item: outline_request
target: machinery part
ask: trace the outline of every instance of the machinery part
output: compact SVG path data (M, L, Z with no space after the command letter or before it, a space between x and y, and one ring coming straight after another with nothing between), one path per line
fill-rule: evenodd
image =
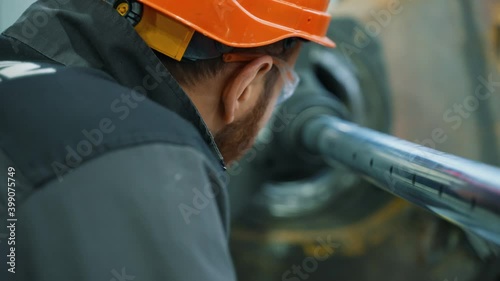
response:
M356 176L357 182L345 190L338 190L339 177L329 177L335 181L330 186L335 193L327 203L316 201L316 209L303 207L304 215L299 215L300 206L285 210L280 204L287 200L303 200L308 203L315 201L296 194L280 201L277 197L289 189L292 194L299 183L322 184L317 179L326 168L335 174L341 165L329 168L319 156L304 152L298 157L297 150L281 144L281 124L271 126L272 135L268 130L236 168L235 177L231 177L231 208L236 219L232 227L231 247L239 277L244 280L451 280L470 281L500 280L499 259L487 254L490 249L486 249L480 254L476 243L458 227L425 210L378 188ZM340 0L332 10L334 31L329 35L337 44L337 48L330 50L314 44L304 44L303 52L296 66L298 70L306 70L301 75L303 86L296 94L313 98L319 95L337 98L350 113L344 118L365 127L370 128L466 158L484 162L482 151L490 149L483 146L485 136L477 134L479 116L476 112L491 106L491 118L498 120L499 106L497 91L466 118L453 112L455 104L462 104L480 83L478 77L481 73L471 73L464 50L465 40L469 40L463 29L464 19L460 1L389 1ZM319 261L316 271L308 272L316 252L328 238L340 245L326 261ZM488 15L498 16L487 2L496 4L496 0L472 2L474 17L482 28ZM444 143L430 142L433 128L442 128L448 137ZM294 98L277 111L278 120L298 113L289 111ZM462 121L459 128L442 117L445 112ZM261 198L264 193L267 198L244 209L244 203L255 196ZM485 43L492 41L485 38L486 32L478 32ZM292 274L297 267L306 275ZM486 62L499 61L493 55ZM494 80L498 81L493 70L489 70ZM272 215L263 216L262 208ZM320 193L321 187L317 186L314 191ZM271 199L270 190L276 191ZM478 49L480 44L470 45Z
M322 95L307 94L303 93L294 96L279 109L267 127L260 132L254 146L244 159L237 164L237 169L231 169L229 174L240 175L233 179L232 184L240 180L245 180L248 176L254 184L260 181L258 193L252 196L247 193L241 185L236 189L229 189L232 196L233 215L235 209L239 209L243 206L251 205L258 217L262 218L270 216L283 217L293 217L305 215L327 206L332 199L351 185L355 180L350 172L343 169L332 169L323 161L322 157L304 151L296 150L292 143L285 143L286 138L283 134L287 127L295 123L301 123L297 118L305 120L318 114L333 114L347 118L349 114L340 102L335 102L334 98ZM311 77L302 76L303 80L302 89L308 85ZM289 165L292 163L300 163L300 165ZM234 196L237 191L239 196ZM265 179L262 183L259 179ZM243 162L248 159L248 163ZM252 171L253 166L256 170Z
M346 188L359 185L359 178L350 171L333 169L326 164L321 157L302 151L295 151L293 146L282 145L287 137L282 135L283 131L298 114L305 111L312 115L321 113L337 115L370 128L389 133L392 121L391 110L391 98L382 50L376 38L372 38L363 45L366 52L356 52L348 56L342 48L331 49L315 44L304 44L296 65L301 81L295 95L278 109L266 128L262 130L250 152L229 170L231 177L231 185L235 187L230 189L232 218L236 218L249 205L254 211L255 217L263 219L267 215L279 214L280 217L295 217L303 215L299 211L302 207L297 205L282 212L277 212L283 202L289 200L313 203L310 198L320 194L330 199L341 194ZM328 36L343 44L354 44L355 39L351 31L361 27L356 20L345 18L334 18L331 23L336 29L331 28ZM330 201L316 200L316 204L312 204L302 210L309 213L323 209ZM307 193L298 191L298 186L307 182ZM336 187L326 191L323 186L328 183ZM316 99L321 99L321 106L315 106ZM289 190L288 196L282 197L285 190ZM257 193L257 198L252 196Z
M302 217L313 214L326 207L336 198L347 190L357 182L358 178L349 170L338 167L335 169L324 169L316 175L305 180L268 182L263 185L261 192L257 193L252 201L252 206L255 210L254 214L258 214L262 217L269 216L276 218L291 218Z
M358 124L383 132L390 132L393 118L392 109L392 95L389 86L389 78L386 71L387 67L385 60L384 53L378 38L367 35L363 43L363 51L352 48L359 40L354 34L362 28L361 24L352 18L344 17L332 19L332 24L335 28L335 32L332 32L331 37L339 43L337 49L330 49L315 45L309 46L304 50L297 63L297 68L302 75L311 75L315 78L310 80L305 90L314 89L314 92L326 92L328 96L337 98L347 109L349 113L349 120Z
M500 169L480 163L461 158L424 147L356 125L332 116L323 115L312 118L308 121L292 126L289 134L295 135L310 152L322 154L329 159L334 166L337 162L349 167L364 176L367 180L392 193L433 212L453 223L487 240L500 245ZM297 131L292 128L302 128Z
M467 242L463 234L459 229L427 212L376 188L372 188L365 183L345 192L342 197L337 198L325 209L312 215L290 219L270 219L266 222L251 220L241 220L232 227L231 249L242 281L259 280L265 281L278 280L325 280L453 280L455 276L460 276L460 280L497 280L492 278L475 279L479 272L486 270L469 247L462 246ZM298 267L310 278L302 278L292 269ZM393 198L388 204L383 202L378 195L386 195ZM315 271L310 270L314 260L318 263Z

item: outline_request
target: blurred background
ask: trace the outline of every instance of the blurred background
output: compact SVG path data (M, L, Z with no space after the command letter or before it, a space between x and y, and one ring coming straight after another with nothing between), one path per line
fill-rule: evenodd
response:
M230 191L232 198L233 223L231 247L240 280L343 280L356 281L379 280L461 280L500 280L500 265L497 248L426 211L375 187L338 163L321 164L322 160L310 155L304 155L284 145L281 127L292 124L286 117L296 107L320 96L336 100L347 109L346 118L359 124L418 144L492 165L500 166L500 89L499 82L500 52L500 0L441 0L343 0L331 2L332 23L329 32L338 46L333 50L307 44L297 67L301 71L302 82L296 95L278 110L273 121L261 134L254 148L231 171ZM487 98L480 100L476 97L485 87Z
M10 1L2 0L0 3L0 31L2 31L15 22L26 8L30 5L36 1L32 0L22 0Z
M331 2L332 23L329 32L337 43L337 48L333 50L307 44L297 66L303 80L294 98L277 111L271 124L262 131L257 142L250 152L229 171L233 220L231 248L240 280L318 280L341 280L358 281L373 280L500 281L500 265L497 248L424 210L375 187L340 165L325 163L319 157L292 151L278 142L280 132L289 122L286 110L313 97L333 99L342 105L345 117L358 124L442 151L500 167L500 0L338 0ZM4 1L0 2L0 30L7 29L33 0ZM489 92L488 98L477 99L477 90L480 86Z

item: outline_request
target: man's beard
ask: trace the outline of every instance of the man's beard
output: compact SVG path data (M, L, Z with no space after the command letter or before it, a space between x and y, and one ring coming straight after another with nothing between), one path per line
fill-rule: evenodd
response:
M231 164L231 162L235 161L242 157L248 149L252 146L259 131L262 120L270 101L270 97L272 93L273 83L266 83L263 94L259 98L254 107L254 109L240 119L228 125L219 131L215 136L215 141L219 149L227 164Z

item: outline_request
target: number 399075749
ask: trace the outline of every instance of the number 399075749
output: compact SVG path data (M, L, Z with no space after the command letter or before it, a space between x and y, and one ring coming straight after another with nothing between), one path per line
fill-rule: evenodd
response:
M8 212L10 217L14 217L15 215L15 193L16 195L15 186L16 186L14 177L15 175L15 168L11 167L10 166L7 170L7 174L8 198Z

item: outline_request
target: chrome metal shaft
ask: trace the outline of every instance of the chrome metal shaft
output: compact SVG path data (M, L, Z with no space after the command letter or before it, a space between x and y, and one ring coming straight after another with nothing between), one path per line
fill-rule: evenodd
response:
M371 182L385 190L433 212L451 222L496 244L500 245L500 169L498 168L444 153L365 128L332 116L322 115L312 118L301 126L300 133L303 143L309 151L325 156L329 162L340 163L349 167Z

